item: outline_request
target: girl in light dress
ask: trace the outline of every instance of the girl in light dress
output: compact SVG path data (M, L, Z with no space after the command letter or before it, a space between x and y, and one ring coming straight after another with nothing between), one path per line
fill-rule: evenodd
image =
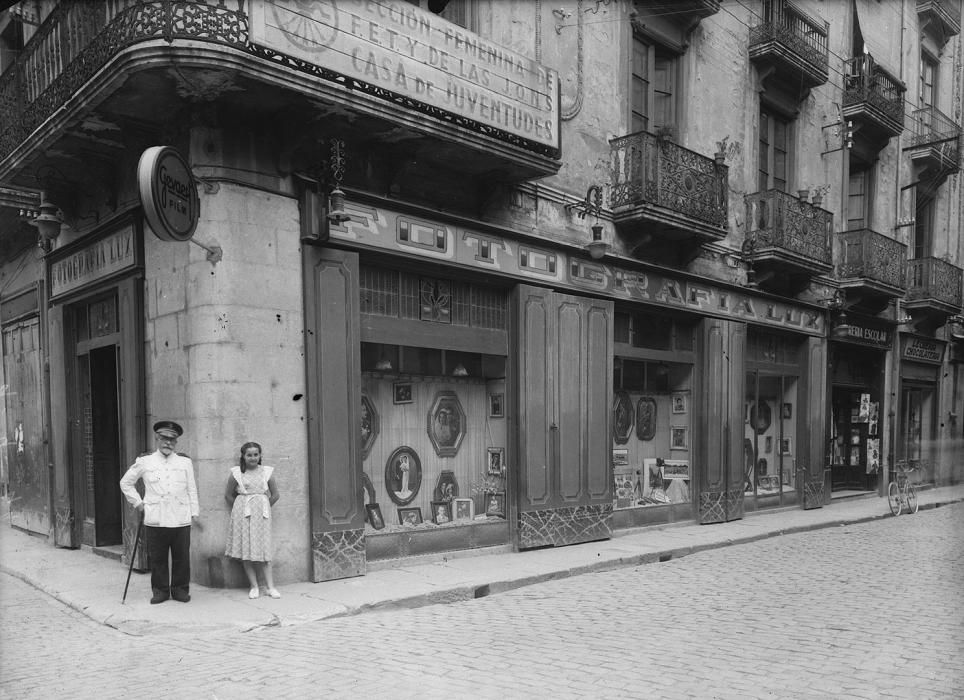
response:
M249 598L254 599L260 597L259 576L264 580L267 594L272 598L280 598L280 594L274 586L271 564L271 507L280 497L273 475L274 468L261 463L262 449L258 443L248 442L241 446L238 466L232 467L225 491L225 500L232 506L225 555L241 560L250 585Z

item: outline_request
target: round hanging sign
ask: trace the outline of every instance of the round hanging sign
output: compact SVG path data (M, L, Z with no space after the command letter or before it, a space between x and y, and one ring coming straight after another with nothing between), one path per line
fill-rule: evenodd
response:
M146 220L157 237L165 241L189 241L195 231L199 218L200 204L189 165L175 149L167 146L155 146L145 150L139 160L137 171L138 189Z

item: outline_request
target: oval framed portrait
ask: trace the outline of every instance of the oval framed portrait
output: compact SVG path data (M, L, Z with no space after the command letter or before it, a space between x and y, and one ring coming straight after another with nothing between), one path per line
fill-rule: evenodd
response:
M764 434L769 428L772 421L772 411L767 401L761 401L751 404L749 412L749 422L757 434Z
M422 479L422 470L420 460L415 450L407 446L402 446L393 451L386 464L385 471L385 483L390 499L396 504L402 506L412 502L418 493Z

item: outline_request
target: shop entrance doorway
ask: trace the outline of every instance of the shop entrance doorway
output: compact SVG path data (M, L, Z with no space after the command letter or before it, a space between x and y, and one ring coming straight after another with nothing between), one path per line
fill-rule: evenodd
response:
M92 546L109 546L123 544L122 495L118 486L122 474L118 364L120 337L118 326L116 296L112 296L79 305L71 309L72 329L76 335L73 392L71 403L71 446L74 490L81 523L81 543Z

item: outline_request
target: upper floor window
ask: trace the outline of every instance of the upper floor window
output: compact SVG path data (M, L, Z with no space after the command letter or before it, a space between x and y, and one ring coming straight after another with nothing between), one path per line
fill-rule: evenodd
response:
M915 227L912 245L912 260L931 256L935 209L934 197L918 195Z
M855 230L867 228L869 204L869 170L865 169L856 170L852 169L849 177L847 207L847 230Z
M788 121L770 110L763 108L760 113L759 130L759 168L758 191L764 191L770 189L787 190L789 162L789 139L790 125Z
M937 75L937 62L926 53L922 53L920 64L920 105L922 108L935 106L935 99L936 95L935 90Z
M634 37L633 46L631 103L631 125L632 133L643 131L654 132L663 128L676 128L677 65L678 60L676 55L655 43L646 41L639 37Z

